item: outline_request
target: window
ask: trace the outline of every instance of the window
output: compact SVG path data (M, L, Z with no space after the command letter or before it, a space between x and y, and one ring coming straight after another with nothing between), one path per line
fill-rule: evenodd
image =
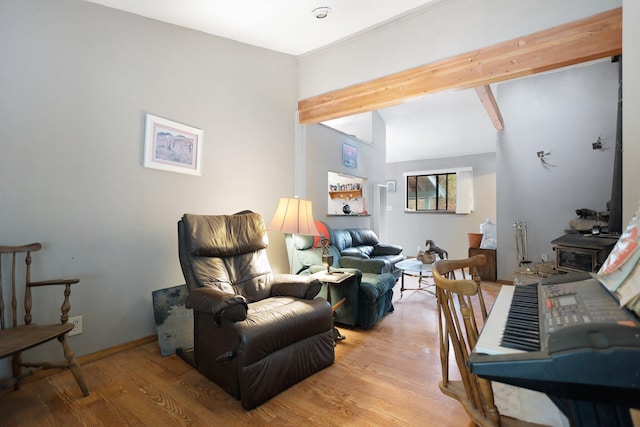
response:
M414 212L436 212L469 213L473 210L473 193L472 168L460 168L462 169L413 172L405 173L405 211Z

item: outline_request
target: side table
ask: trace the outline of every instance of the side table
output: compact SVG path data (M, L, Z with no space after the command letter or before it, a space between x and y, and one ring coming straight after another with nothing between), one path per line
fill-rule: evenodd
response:
M485 265L478 267L478 272L482 280L497 282L496 251L495 249L468 248L469 257L481 254L485 255L486 259Z
M353 273L336 271L329 273L325 271L321 271L311 275L312 277L317 279L327 286L327 300L332 306L332 314L347 300L344 298L334 304L332 303L331 290L331 285L338 285L355 275ZM340 333L338 329L334 325L333 332L335 341L344 340L346 337Z

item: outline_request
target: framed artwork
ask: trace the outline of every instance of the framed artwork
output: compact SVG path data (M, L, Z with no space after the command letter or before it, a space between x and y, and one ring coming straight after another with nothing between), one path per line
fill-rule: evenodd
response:
M203 134L202 130L149 114L146 117L144 160L145 167L200 176L202 172L202 156Z
M386 185L388 193L389 192L396 192L396 181L394 180L388 180L390 181L386 181Z
M343 165L348 168L357 169L358 157L358 151L357 147L343 142Z
M162 356L176 354L176 349L180 348L186 350L193 348L194 343L193 326L193 311L185 307L186 299L188 295L188 290L186 285L180 285L168 288L152 291L152 299L159 346L160 346Z

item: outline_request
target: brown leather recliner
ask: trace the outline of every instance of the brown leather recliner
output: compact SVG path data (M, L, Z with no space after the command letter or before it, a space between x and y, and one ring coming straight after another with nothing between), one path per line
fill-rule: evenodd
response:
M178 223L179 256L182 269L189 291L186 306L194 310L194 364L199 371L241 402L244 409L250 409L266 401L292 385L334 363L334 348L331 307L325 299L316 298L322 283L309 277L272 273L266 252L268 240L263 220L259 214L245 211L234 215L209 216L185 214Z

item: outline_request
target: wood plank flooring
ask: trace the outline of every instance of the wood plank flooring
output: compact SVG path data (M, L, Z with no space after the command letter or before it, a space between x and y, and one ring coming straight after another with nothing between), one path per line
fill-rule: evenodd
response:
M157 343L144 344L84 365L83 370L91 392L90 396L83 397L71 374L64 372L23 385L19 391L3 392L0 396L0 426L277 426L467 426L468 418L458 402L441 394L437 385L441 377L438 345L435 296L422 291L406 291L400 300L398 282L394 299L395 312L389 314L372 329L365 331L339 328L347 338L336 346L336 363L290 388L254 410L244 411L239 403L176 356L161 357ZM485 281L484 288L490 307L501 285ZM407 288L416 286L413 278L407 278Z

